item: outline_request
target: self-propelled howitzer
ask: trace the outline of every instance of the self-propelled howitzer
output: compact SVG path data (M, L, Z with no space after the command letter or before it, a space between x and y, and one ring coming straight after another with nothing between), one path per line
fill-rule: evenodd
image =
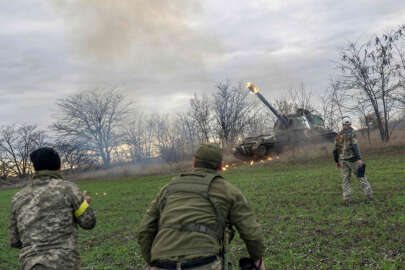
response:
M236 157L243 159L259 159L269 155L282 153L280 152L289 147L297 147L312 144L319 144L333 141L337 134L333 131L327 128L325 128L323 119L320 116L302 108L297 109L295 113L284 115L279 113L264 97L256 86L248 82L247 87L251 93L256 95L264 104L266 107L270 109L277 119L274 125L272 134L261 135L254 137L245 138L242 143L233 148L233 152Z

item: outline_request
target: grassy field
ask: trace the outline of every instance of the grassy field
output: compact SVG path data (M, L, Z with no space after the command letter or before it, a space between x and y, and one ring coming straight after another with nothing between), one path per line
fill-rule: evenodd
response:
M367 156L367 174L378 201L374 203L367 203L357 180L353 179L353 203L349 208L343 205L341 195L341 180L339 171L335 169L332 161L326 158L311 161L289 162L275 161L253 167L243 166L223 172L225 177L244 192L264 229L267 243L265 262L267 269L405 269L405 149L392 149L388 151L381 150ZM172 177L170 175L109 180L79 181L79 187L88 191L92 197L92 205L97 211L97 227L92 231L81 231L80 238L83 269L145 269L136 240L137 225L155 194ZM7 229L10 199L17 190L0 191L0 269L18 269L18 251L9 249L7 242ZM245 247L237 236L232 243L232 260L235 264L238 258L247 255Z

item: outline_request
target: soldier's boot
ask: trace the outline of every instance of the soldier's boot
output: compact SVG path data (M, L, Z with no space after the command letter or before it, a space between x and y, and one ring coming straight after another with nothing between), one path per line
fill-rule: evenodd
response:
M374 195L367 195L367 201L370 202L374 202L377 200L372 196Z

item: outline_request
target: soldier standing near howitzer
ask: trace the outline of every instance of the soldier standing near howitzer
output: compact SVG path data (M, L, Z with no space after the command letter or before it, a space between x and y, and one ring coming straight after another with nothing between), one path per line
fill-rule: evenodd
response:
M361 184L363 191L367 197L368 201L374 201L373 194L371 187L365 175L365 165L361 159L358 145L356 133L351 126L351 119L348 117L343 117L343 127L342 131L338 133L335 146L333 153L334 155L334 159L336 163L336 167L341 169L343 180L342 184L343 194L343 198L346 206L350 205L351 197L351 175L352 171L355 173Z
M92 229L96 223L96 218L93 210L89 207L90 199L85 192L81 193L76 184L63 180L60 174L61 162L58 154L51 148L44 147L31 153L30 158L35 170L35 174L32 181L14 196L11 203L11 212L9 228L9 239L11 247L20 248L20 262L22 270L80 270L80 258L77 250L78 240L78 225L85 229Z
M218 173L221 169L222 159L222 150L216 144L203 144L197 150L194 157L194 170L189 173L185 173L173 178L171 182L162 188L155 198L139 226L138 241L141 247L143 256L147 263L151 266L150 270L171 269L176 270L185 269L212 270L231 269L228 265L228 253L230 233L233 224L246 244L250 257L250 261L255 269L265 270L262 258L265 250L264 237L261 227L257 222L253 212L241 191L229 183Z

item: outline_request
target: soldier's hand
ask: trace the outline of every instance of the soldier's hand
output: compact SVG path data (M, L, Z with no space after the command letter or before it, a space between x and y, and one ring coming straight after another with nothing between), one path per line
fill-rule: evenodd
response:
M89 205L91 202L91 197L87 195L87 191L83 191L82 195L83 195L84 200L86 200Z
M340 163L336 163L336 168L339 169L340 167Z
M361 168L364 164L365 163L361 160L358 160L357 164L358 162L357 166L358 164L358 168Z
M264 265L263 260L260 259L260 260L255 261L255 266L256 264L257 269L261 270L265 270L265 266Z

